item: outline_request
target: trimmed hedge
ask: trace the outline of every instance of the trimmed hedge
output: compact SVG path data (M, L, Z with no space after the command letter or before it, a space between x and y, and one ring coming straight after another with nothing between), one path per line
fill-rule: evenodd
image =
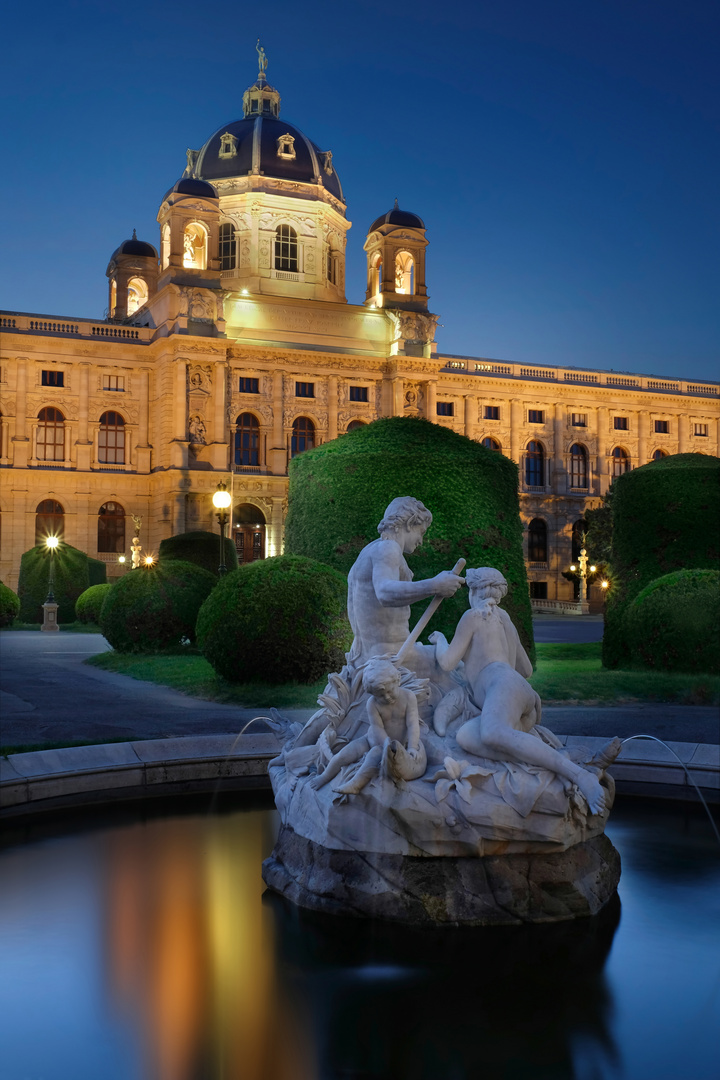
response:
M91 586L80 595L75 605L76 619L81 622L99 625L100 615L104 601L113 586L107 583Z
M270 683L294 682L311 683L329 672L340 670L352 642L352 635L347 617L347 582L342 574L315 560L299 556L285 555L248 564L223 577L201 609L197 623L198 645L217 673L230 681L244 683L258 680Z
M616 478L613 485L612 517L613 521L610 572L611 587L606 606L603 645L603 664L610 669L630 663L630 643L624 624L628 607L647 585L674 571L685 569L717 569L720 559L720 458L699 454L680 454L655 461Z
M720 673L720 570L680 570L657 579L640 592L625 612L625 626L632 665L674 671Z
M194 641L197 616L203 603L215 585L217 578L193 563L166 560L150 567L141 567L128 573L113 585L103 604L99 623L102 633L117 652L155 652L180 645L184 639Z
M159 551L159 560L170 559L191 562L210 572L217 578L220 558L220 535L207 531L198 530L172 536L161 541ZM225 565L229 571L238 567L237 551L231 538L226 536L224 545L225 555Z
M16 593L0 581L0 627L7 627L11 625L20 612L20 600Z
M100 584L106 581L105 563L90 558L83 552L62 541L52 557L45 544L38 545L23 554L21 560L18 589L21 606L20 617L23 622L43 622L43 607L48 591L50 558L54 558L54 594L58 605L58 623L67 623L75 621L75 604L79 596L92 584Z
M423 419L398 417L379 420L293 458L289 470L289 510L286 526L285 551L316 558L346 574L362 548L378 537L377 526L392 498L407 495L420 499L433 514L433 521L420 548L407 559L416 579L426 578L451 568L461 556L469 567L494 566L504 574L510 588L501 606L509 613L529 654L534 659L531 607L522 547L522 528L519 515L517 466L510 459L448 429ZM425 631L440 630L450 637L469 602L464 589L444 600ZM412 606L411 628L430 602L426 599Z

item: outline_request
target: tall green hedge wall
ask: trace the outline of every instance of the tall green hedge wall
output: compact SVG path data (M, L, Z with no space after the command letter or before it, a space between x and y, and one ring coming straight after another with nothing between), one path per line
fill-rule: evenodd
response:
M720 458L699 454L680 454L666 457L625 474L614 481L612 542L610 572L611 587L606 606L603 646L603 664L610 668L627 666L630 662L631 649L624 618L627 608L644 588L656 579L680 569L717 569L720 558Z
M423 419L397 417L381 419L292 459L289 471L289 505L285 542L285 553L303 555L320 560L347 574L361 548L378 537L377 527L389 502L396 497L410 495L422 501L434 516L422 546L407 559L416 580L450 569L463 556L469 567L494 566L506 576L510 588L502 606L508 611L529 654L534 657L531 611L522 546L522 529L519 515L517 466L511 460L459 434ZM450 636L469 601L463 588L455 597L445 599L425 631L440 630ZM418 620L429 600L412 605L411 626Z
M198 530L172 536L161 541L159 549L159 560L168 559L192 562L217 576L220 558L220 533ZM226 536L224 548L225 554L225 565L229 571L238 567L237 551L232 540Z
M54 594L58 605L58 623L69 623L75 621L75 604L79 596L91 585L106 583L106 565L98 560L92 559L85 553L65 543L61 543L54 553ZM24 622L42 622L43 616L42 606L48 593L50 551L45 545L39 545L22 554L18 585L18 594L21 603L20 620Z

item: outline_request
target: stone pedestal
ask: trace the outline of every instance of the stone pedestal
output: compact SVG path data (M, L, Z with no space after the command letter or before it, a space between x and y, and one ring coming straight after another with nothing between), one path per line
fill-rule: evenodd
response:
M41 626L41 631L50 632L58 632L59 630L57 619L58 604L53 602L47 602L43 604L43 622Z
M301 907L331 914L388 920L418 926L512 925L554 922L596 914L614 894L620 877L620 856L604 833L562 851L532 854L450 857L420 857L331 849L299 836L288 826L282 826L273 854L263 864L263 878L268 886Z

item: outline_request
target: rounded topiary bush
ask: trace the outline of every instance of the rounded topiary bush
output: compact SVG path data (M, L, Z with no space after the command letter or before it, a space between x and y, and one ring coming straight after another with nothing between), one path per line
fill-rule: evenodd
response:
M692 672L720 672L720 570L681 570L656 579L641 592L628 607L625 616L625 631L632 665L658 669Z
M603 665L612 668L628 664L631 650L626 631L625 615L629 606L647 585L666 575L682 569L717 569L720 562L720 458L696 453L669 456L624 474L613 482L612 515L613 519L611 557L609 572L611 583L606 605L603 644Z
M345 653L350 648L352 636L346 613L347 583L344 575L311 558L285 555L248 564L224 577L201 608L197 623L197 641L202 652L219 674L233 682L265 681L271 683L294 681L310 683L343 666Z
M112 647L119 652L154 652L180 645L185 640L194 641L197 616L201 606L217 582L217 577L191 563L167 560L151 567L141 567L128 573L113 585L104 602L100 616L100 628Z
M78 598L75 605L75 611L76 619L81 622L99 625L100 615L104 601L113 586L108 583L90 586Z
M103 563L88 557L86 553L62 541L52 555L45 544L37 545L22 555L18 584L18 594L21 604L21 618L23 622L43 622L42 606L48 593L51 557L53 561L54 594L58 607L58 623L67 623L75 621L75 604L78 598L90 585L103 583L106 579L106 569Z
M6 627L11 625L20 612L20 601L18 596L7 586L0 581L0 627Z
M377 527L390 500L399 496L415 496L430 510L434 518L421 547L407 559L417 581L451 569L461 556L469 567L492 566L500 570L508 581L508 593L501 605L510 615L529 654L534 659L531 607L522 547L522 528L519 513L517 465L505 456L447 428L422 419L398 417L379 420L295 457L289 465L289 508L285 537L285 552L315 557L347 574L362 547L378 538ZM469 602L464 589L444 600L425 631L440 630L450 637ZM417 621L429 602L425 600L413 605L410 626Z
M161 541L159 549L159 560L163 561L168 559L192 562L217 576L220 559L220 535L208 531L198 530L171 536ZM238 567L237 551L232 539L226 536L224 546L225 564L229 571Z

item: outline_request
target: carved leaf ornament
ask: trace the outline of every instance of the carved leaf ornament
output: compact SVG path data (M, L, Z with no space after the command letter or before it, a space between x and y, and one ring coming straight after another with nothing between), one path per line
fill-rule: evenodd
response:
M435 783L435 795L437 804L444 800L454 787L462 800L469 804L472 798L472 786L473 780L486 777L492 775L492 770L477 766L472 766L465 760L457 761L450 756L444 758L444 769L440 770L431 777L424 777L429 782Z

